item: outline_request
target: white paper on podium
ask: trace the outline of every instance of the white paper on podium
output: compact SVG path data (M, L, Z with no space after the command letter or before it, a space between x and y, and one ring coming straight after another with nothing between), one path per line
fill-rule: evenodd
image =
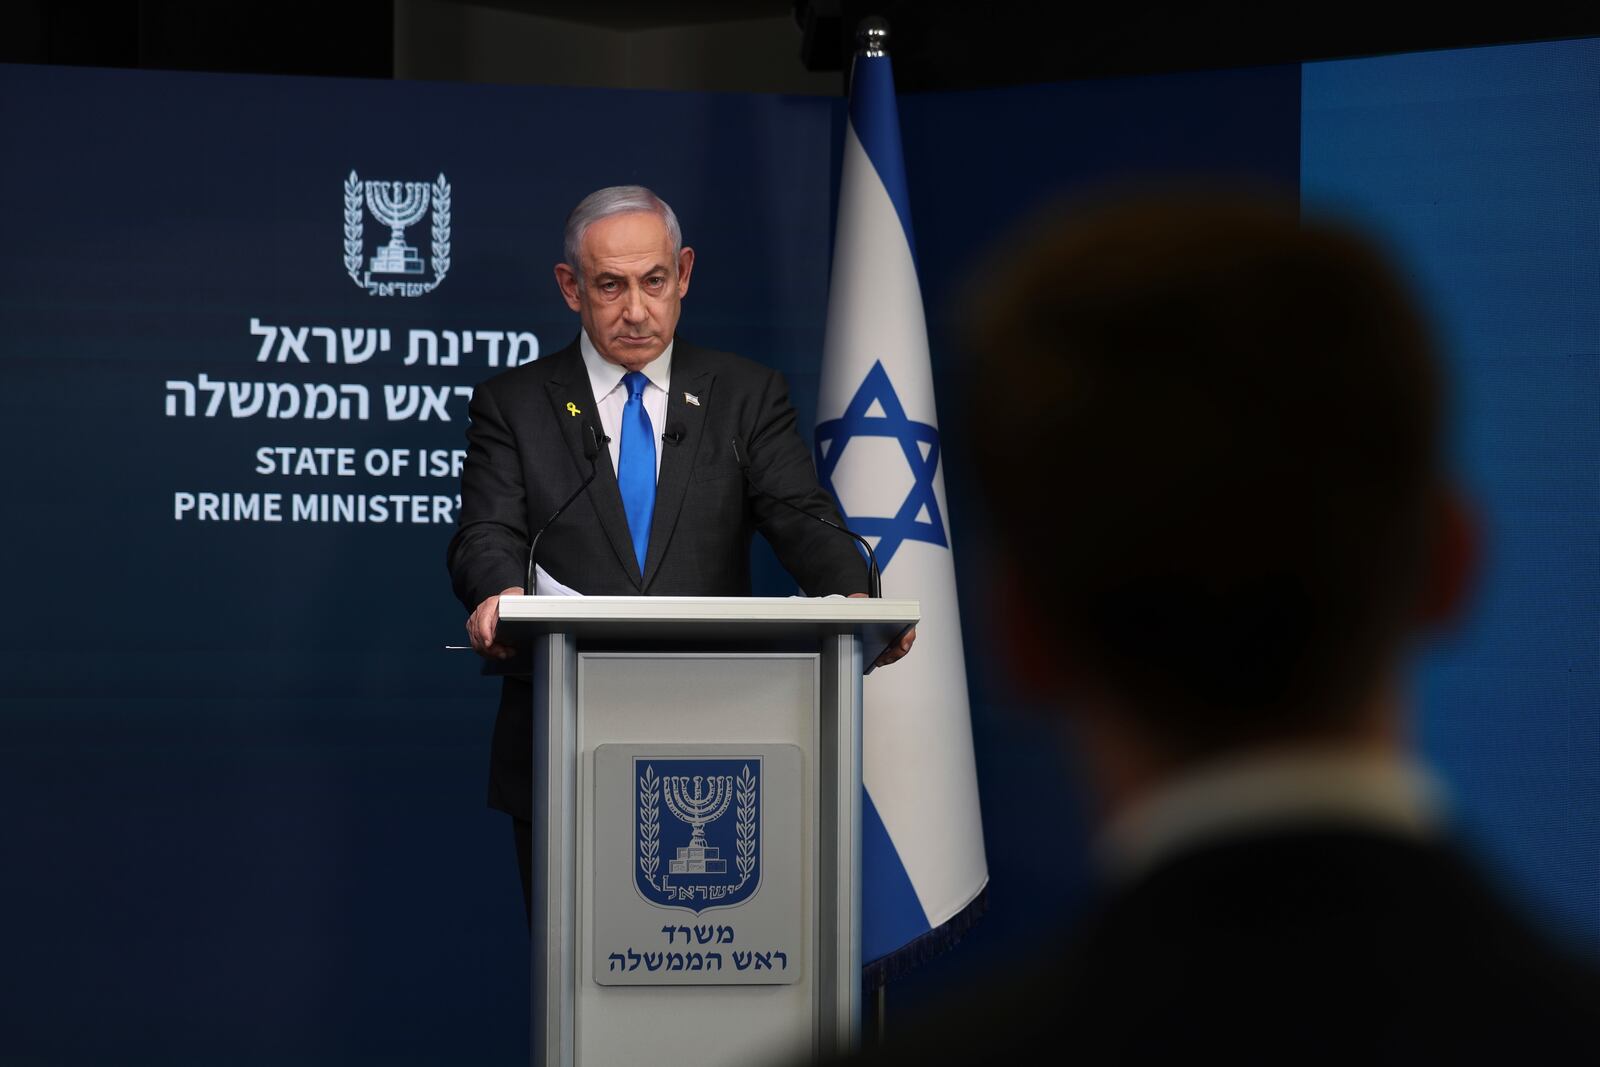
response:
M580 597L585 595L553 578L542 566L535 564L535 596ZM790 599L808 599L807 595L802 591L793 595ZM821 599L836 598L844 598L844 594L825 594Z
M535 564L535 582L534 595L541 596L574 597L581 597L583 594L557 581L540 565Z

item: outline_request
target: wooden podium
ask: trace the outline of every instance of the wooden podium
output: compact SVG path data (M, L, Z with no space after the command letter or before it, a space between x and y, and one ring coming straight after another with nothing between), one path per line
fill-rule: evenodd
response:
M917 601L850 598L507 597L499 602L500 633L533 650L534 724L532 1007L533 1063L581 1067L638 1063L708 1067L781 1062L853 1049L860 1028L861 678L873 659L920 618Z

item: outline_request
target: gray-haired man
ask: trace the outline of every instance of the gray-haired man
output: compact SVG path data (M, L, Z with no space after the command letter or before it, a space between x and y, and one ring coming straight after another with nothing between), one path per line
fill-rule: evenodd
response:
M492 660L511 655L495 634L498 598L523 593L529 537L589 473L588 434L609 441L590 489L546 532L539 545L539 567L561 584L586 595L749 596L751 533L759 530L807 593L863 595L867 586L864 562L850 540L751 491L729 442L741 440L754 484L834 522L840 521L828 494L820 488L781 374L743 358L690 345L675 336L695 261L670 206L642 186L617 186L593 192L572 211L565 228L565 261L554 268L563 297L580 318L582 332L567 348L479 385L472 403L459 523L447 555L455 592L470 614L466 625L474 648ZM531 688L527 680L505 680L492 746L489 804L512 815L526 900L530 896ZM880 665L905 655L914 635L908 634L902 645L883 654Z

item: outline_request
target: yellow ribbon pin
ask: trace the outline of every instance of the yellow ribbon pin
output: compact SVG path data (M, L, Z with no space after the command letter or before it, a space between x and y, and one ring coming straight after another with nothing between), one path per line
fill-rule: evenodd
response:
M580 414L580 411L574 402L566 402L566 409L572 417Z

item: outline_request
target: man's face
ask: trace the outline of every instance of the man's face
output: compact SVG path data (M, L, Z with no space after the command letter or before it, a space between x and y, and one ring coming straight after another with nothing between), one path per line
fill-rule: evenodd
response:
M603 358L631 370L638 370L659 356L673 337L693 266L693 250L685 247L676 258L664 221L655 212L635 212L603 218L587 228L580 246L580 264L558 264L554 270L567 305L579 314L584 329Z

